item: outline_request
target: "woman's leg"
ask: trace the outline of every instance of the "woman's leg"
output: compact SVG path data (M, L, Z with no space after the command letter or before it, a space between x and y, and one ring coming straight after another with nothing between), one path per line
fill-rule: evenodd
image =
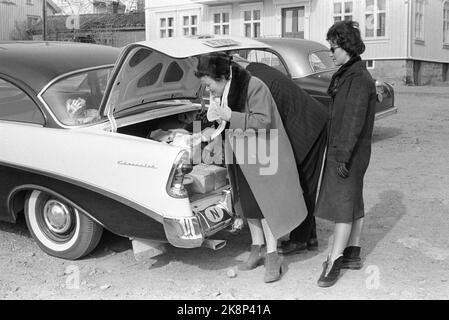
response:
M333 263L338 257L343 255L343 252L347 245L351 232L352 227L352 223L336 223L334 229L334 238L332 247L329 252L330 259Z
M347 244L348 248L350 246L355 246L360 247L360 240L363 226L364 218L361 218L353 222L349 239Z
M277 240L274 236L266 220L267 219L262 219L262 224L265 236L267 247L267 255L265 263L265 269L264 282L268 283L276 281L281 278L281 272L282 260L277 251Z
M352 223L336 223L334 228L333 243L329 251L329 255L326 261L323 265L323 271L318 281L318 286L323 287L329 287L335 284L338 279L340 273L341 265L343 258L343 252L347 245L351 232Z
M266 242L267 254L273 252L277 252L277 240L272 233L270 228L269 227L267 222L266 219L262 219L261 222L263 229L263 230L265 237Z
M262 245L265 243L264 236L264 231L262 225L262 223L260 219L247 219L248 225L249 227L252 240L252 245Z
M343 261L340 268L347 269L351 269L358 270L363 267L360 256L361 247L360 246L360 241L364 219L365 218L361 218L353 222L351 231L349 239L346 247L343 253Z
M239 265L238 268L240 270L251 270L262 264L263 264L263 256L262 247L265 243L264 238L264 234L261 221L260 219L247 219L250 230L252 242L250 254L247 261Z

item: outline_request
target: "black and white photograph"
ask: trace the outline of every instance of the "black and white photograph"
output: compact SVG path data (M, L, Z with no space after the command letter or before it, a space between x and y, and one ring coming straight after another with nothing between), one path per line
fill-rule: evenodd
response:
M108 300L171 301L167 314L183 318L270 318L279 315L279 301L350 301L449 300L449 0L0 0L0 301Z

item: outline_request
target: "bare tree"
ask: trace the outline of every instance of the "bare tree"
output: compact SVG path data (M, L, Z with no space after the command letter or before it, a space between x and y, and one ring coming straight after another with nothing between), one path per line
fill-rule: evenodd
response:
M69 7L73 15L74 14L79 14L83 13L87 6L95 4L93 0L85 0L80 3L81 2L77 1L77 4L81 4L77 6L78 9L76 13L74 9L75 8L73 0L64 0L64 1ZM128 0L128 2L130 1L134 4L135 0ZM113 0L119 2L121 1L115 0Z

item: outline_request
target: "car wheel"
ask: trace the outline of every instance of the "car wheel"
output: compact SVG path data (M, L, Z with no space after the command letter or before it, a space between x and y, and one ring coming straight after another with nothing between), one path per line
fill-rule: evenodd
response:
M44 191L34 190L27 197L25 205L25 216L28 227L31 234L41 249L50 255L65 259L75 260L91 252L97 245L101 237L103 228L98 224L65 201Z

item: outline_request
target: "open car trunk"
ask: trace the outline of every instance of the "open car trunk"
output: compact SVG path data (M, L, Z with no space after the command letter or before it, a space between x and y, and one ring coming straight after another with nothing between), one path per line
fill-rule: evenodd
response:
M197 146L194 152L190 150L193 168L191 172L184 176L183 184L188 193L192 211L198 217L205 236L209 236L231 224L233 212L229 182L222 152L213 157L214 163L210 161L203 163L195 152L205 153L204 148L208 143L201 142L201 146ZM135 119L129 123L130 117L117 119L117 132L123 134L147 139L184 148L189 150L192 134L197 133L207 127L212 128L212 123L208 123L200 104L193 103L189 100L157 102L157 108L148 112L146 116L140 122ZM217 211L216 207L217 203L222 204L229 213Z

